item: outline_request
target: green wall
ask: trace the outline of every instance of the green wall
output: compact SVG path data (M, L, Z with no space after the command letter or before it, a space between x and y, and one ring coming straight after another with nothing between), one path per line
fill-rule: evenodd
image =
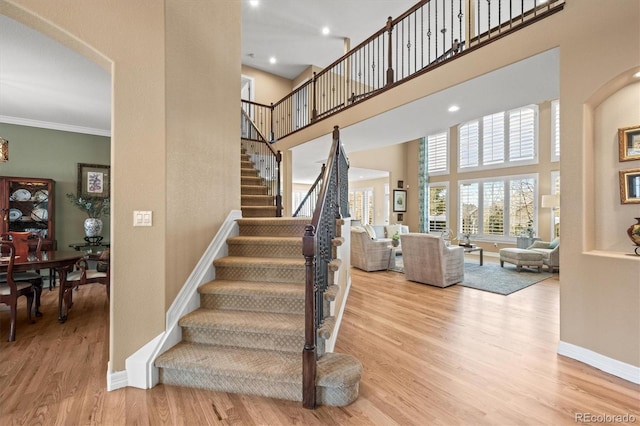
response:
M65 193L77 193L77 163L110 165L110 138L108 137L0 123L0 135L9 141L9 162L0 163L0 176L8 176L42 178L49 178L55 180L55 237L60 250L70 249L67 245L77 242L82 242L84 237L83 222L87 215L72 205L66 197ZM110 234L109 217L103 217L104 228L102 234L107 242Z

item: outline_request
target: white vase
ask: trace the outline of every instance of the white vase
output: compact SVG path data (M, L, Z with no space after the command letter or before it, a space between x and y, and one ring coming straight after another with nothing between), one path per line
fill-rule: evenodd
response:
M102 231L103 225L101 219L95 218L87 218L84 222L84 229L86 237L95 237L100 235Z

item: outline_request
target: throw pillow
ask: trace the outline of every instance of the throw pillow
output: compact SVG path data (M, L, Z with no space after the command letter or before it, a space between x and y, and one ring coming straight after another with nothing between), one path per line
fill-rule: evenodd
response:
M549 243L548 248L550 249L554 249L558 246L560 241L559 240L559 236Z
M366 232L365 228L362 226L358 225L350 227L352 230L358 232Z
M387 238L392 238L396 233L401 234L401 225L387 225L386 228Z
M364 227L365 231L367 232L369 236L372 240L376 240L377 238L375 231L369 224L365 224Z

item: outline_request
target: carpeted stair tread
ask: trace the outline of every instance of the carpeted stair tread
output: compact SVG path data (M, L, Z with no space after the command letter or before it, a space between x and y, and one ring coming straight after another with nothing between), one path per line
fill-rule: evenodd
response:
M304 314L288 314L264 312L231 311L207 309L200 308L186 315L179 320L179 326L184 327L203 328L230 331L261 333L267 333L275 335L297 335L304 336Z
M249 350L240 348L181 342L158 357L155 362L156 367L168 369L188 370L196 372L203 376L218 375L250 379L302 384L302 356L298 353L293 353L267 350L253 349ZM362 365L358 360L348 354L328 353L318 359L316 386L333 387L344 387L352 385L359 381L362 373Z
M231 256L227 256L214 260L214 266L219 267L241 267L248 265L255 267L266 268L271 269L292 268L304 267L305 263L305 259L302 257L298 259L296 258L278 258Z

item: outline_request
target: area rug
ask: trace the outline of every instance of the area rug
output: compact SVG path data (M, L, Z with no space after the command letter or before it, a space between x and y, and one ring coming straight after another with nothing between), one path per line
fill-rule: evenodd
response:
M483 266L479 265L477 260L465 262L464 267L464 281L458 285L503 295L507 295L523 289L553 276L553 274L546 272L537 273L537 269L522 268L521 272L517 272L515 265L505 263L504 269L497 263L489 263L485 262ZM402 257L397 255L395 267L389 269L394 271L404 273Z

